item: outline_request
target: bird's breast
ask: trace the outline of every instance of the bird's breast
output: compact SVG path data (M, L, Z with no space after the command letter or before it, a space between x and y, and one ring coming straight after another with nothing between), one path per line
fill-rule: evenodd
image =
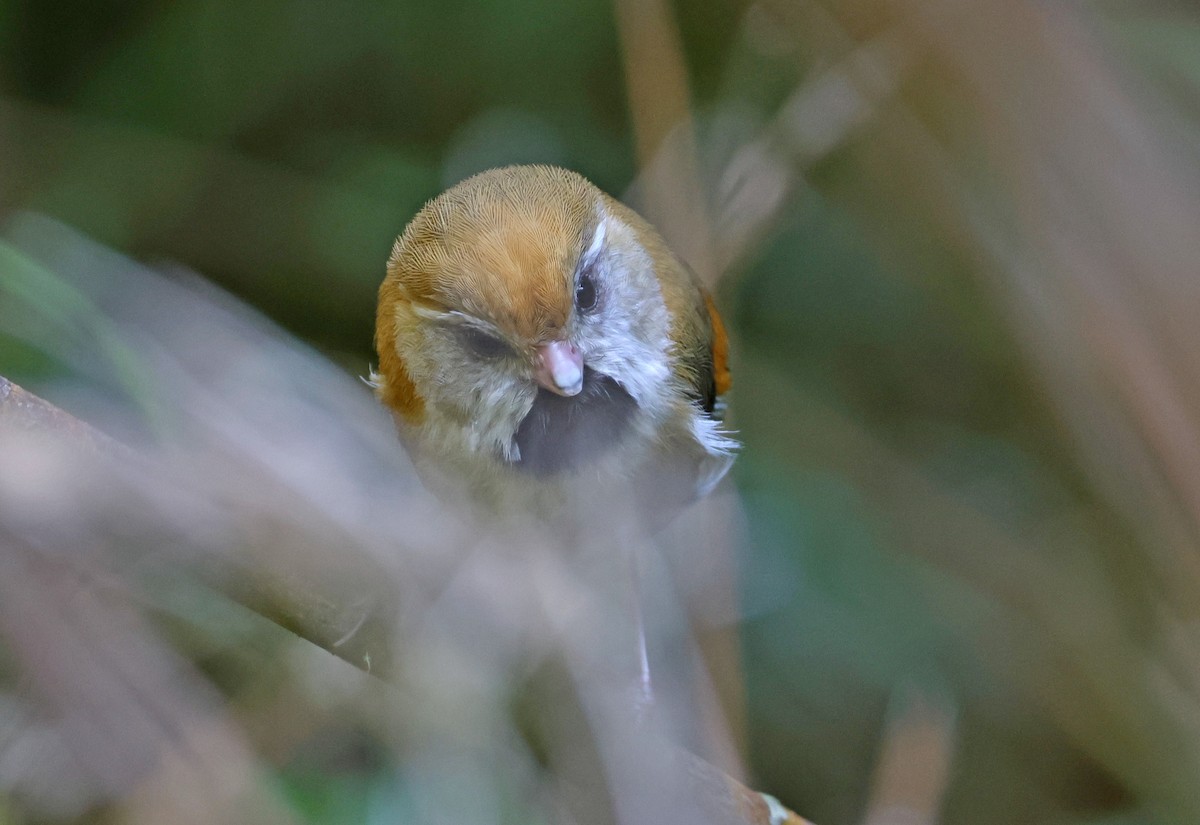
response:
M512 463L517 469L542 477L548 476L591 463L615 448L629 432L637 411L637 402L615 379L585 367L583 389L575 396L565 397L540 388L529 412L521 421L514 437L520 454Z

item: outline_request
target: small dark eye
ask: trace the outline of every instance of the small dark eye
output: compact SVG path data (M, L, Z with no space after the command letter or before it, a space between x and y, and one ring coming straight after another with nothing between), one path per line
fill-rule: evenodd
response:
M478 357L491 360L507 355L511 352L509 346L502 340L490 334L471 326L464 326L459 328L458 333L465 347Z
M580 277L575 293L575 304L578 310L582 312L587 312L595 307L597 298L595 286L591 276L583 273Z

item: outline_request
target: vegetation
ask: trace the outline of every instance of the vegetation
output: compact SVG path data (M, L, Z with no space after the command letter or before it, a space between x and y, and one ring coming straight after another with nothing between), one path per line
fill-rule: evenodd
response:
M712 565L687 562L698 583L678 584L701 632L750 782L817 823L884 822L906 810L941 824L1200 822L1200 512L1197 121L1200 21L1190 4L952 0L581 1L507 0L326 4L296 0L139 0L123 3L6 1L0 13L0 374L140 451L141 469L118 471L72 440L0 429L0 822L531 822L547 816L542 753L514 707L529 672L501 655L503 618L520 597L493 593L479 540L438 526L367 386L375 292L394 237L424 201L468 174L505 163L568 165L639 207L713 286L734 340L732 418L746 446L734 470L737 494L713 502ZM391 648L399 689L357 671L236 603L259 569L290 571L269 584L281 602L319 580L337 609L324 631L330 648L394 595L364 591L338 560L368 558L422 631ZM736 612L721 600L736 585Z

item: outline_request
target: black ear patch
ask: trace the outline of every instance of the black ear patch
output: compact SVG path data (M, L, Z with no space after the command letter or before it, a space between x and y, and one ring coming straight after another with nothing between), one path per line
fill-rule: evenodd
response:
M696 392L690 396L700 407L707 416L713 417L716 406L717 397L714 373L710 362L702 365Z
M583 389L574 397L563 397L540 387L532 408L519 425L515 438L521 456L513 465L539 476L548 476L595 460L618 442L628 428L637 405L631 395L613 379L585 367Z

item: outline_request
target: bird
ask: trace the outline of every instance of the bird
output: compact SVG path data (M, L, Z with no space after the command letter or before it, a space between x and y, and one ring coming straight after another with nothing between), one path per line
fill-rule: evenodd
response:
M425 204L395 241L379 291L375 342L379 361L369 380L391 415L419 474L434 491L466 503L491 535L507 524L535 522L554 533L558 547L591 558L571 580L584 581L596 607L579 648L615 650L600 656L598 668L640 720L648 717L657 700L651 669L638 546L715 487L729 470L739 445L723 423L730 381L728 339L712 296L646 220L575 172L553 166L527 165L493 169L465 179Z
M546 165L520 165L489 170L464 179L423 206L395 242L378 295L375 343L379 361L369 380L388 409L420 475L436 488L463 496L493 517L510 512L536 512L548 517L617 496L632 502L647 524L664 524L689 503L710 492L728 471L739 445L723 423L730 382L728 337L710 292L645 219L574 171Z

